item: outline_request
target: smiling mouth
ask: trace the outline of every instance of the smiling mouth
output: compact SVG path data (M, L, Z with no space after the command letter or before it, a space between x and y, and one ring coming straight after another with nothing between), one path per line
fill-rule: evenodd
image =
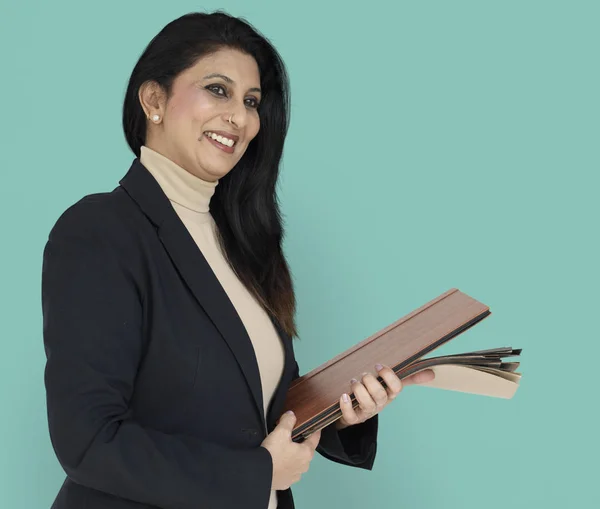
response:
M236 144L236 140L230 139L224 136L208 131L207 131L203 133L206 137L226 147L228 147L232 148Z

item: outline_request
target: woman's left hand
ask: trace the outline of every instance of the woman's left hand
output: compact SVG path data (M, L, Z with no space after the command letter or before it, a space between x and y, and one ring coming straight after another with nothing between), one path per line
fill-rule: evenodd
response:
M387 385L386 389L372 373L363 373L361 382L355 379L351 381L352 391L359 403L358 408L353 408L349 396L347 403L344 399L344 394L340 399L340 406L343 416L335 422L335 426L338 430L364 422L382 411L389 403L395 399L402 390L403 386L428 382L434 379L434 373L431 369L422 371L401 380L390 367L378 365L375 368Z

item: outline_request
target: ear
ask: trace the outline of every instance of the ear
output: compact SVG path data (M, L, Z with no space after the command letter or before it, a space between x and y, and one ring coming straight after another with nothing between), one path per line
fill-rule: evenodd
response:
M166 109L166 96L162 88L158 82L150 80L143 83L140 87L138 92L138 96L141 106L144 111L146 118L151 117L157 113L161 119L164 118L164 114Z

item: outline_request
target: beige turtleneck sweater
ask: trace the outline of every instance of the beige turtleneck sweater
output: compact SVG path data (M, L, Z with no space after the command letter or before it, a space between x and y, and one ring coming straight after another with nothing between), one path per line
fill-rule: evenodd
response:
M267 314L259 303L240 281L228 264L221 251L215 235L216 225L209 210L210 200L218 183L206 181L192 174L161 154L143 145L141 148L140 161L154 177L170 201L174 209L186 227L226 292L239 315L252 342L258 363L263 392L264 412L265 416L283 371L284 352L280 337ZM268 509L275 509L277 505L277 492L272 489Z

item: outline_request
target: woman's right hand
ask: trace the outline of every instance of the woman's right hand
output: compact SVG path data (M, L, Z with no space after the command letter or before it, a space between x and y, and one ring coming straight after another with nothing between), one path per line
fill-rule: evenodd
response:
M301 443L294 442L291 438L296 419L296 415L284 413L271 433L265 438L261 445L269 451L272 457L273 465L272 490L284 490L300 480L303 473L307 472L314 455L321 436L320 430L311 435Z

